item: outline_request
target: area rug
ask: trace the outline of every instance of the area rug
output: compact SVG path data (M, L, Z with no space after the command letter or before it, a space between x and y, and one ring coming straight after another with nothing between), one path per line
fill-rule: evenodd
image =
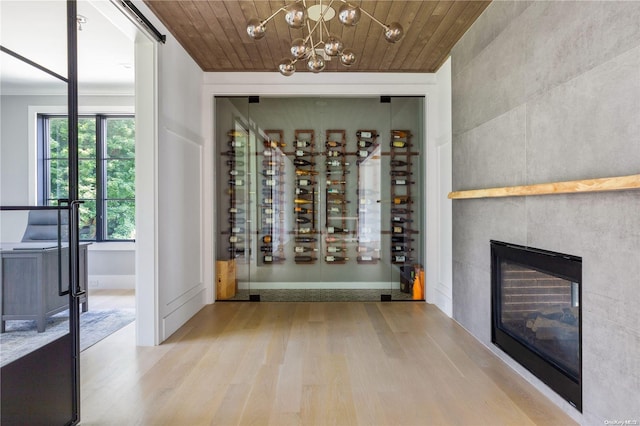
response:
M34 320L6 321L6 332L0 334L0 365L4 365L68 333L68 310L49 318L44 333L37 333L36 324ZM135 311L131 309L119 309L117 310L91 310L80 315L80 350L82 351L135 320Z

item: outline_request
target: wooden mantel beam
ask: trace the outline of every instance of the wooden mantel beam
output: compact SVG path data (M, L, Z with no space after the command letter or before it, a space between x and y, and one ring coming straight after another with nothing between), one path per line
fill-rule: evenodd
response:
M542 195L571 193L595 192L640 189L640 174L634 175L569 181L529 185L481 189L451 192L448 196L449 199L468 199L521 196Z

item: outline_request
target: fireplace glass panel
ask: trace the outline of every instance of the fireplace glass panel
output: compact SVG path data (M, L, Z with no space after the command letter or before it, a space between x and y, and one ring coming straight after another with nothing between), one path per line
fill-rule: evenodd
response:
M500 326L503 330L541 356L572 377L580 377L580 340L579 336L580 314L577 283L506 260L502 260L500 266L501 273Z

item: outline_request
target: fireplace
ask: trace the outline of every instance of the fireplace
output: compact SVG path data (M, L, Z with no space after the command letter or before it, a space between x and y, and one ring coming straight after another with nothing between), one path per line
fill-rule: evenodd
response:
M492 342L531 372L576 408L582 412L581 359L581 291L582 261L579 257L495 241L491 241L492 275Z

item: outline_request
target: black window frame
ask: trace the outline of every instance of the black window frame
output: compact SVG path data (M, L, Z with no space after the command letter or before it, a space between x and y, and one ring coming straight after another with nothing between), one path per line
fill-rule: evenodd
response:
M135 115L128 113L107 114L99 113L96 114L78 114L78 121L91 118L95 119L95 126L96 132L95 139L96 143L95 150L95 165L96 177L95 200L84 199L88 201L95 201L95 238L89 239L82 239L82 241L105 242L134 242L136 239L125 239L107 238L107 215L106 206L108 201L131 201L135 203L135 198L107 198L107 160L134 160L135 168L135 157L107 157L107 119L135 119ZM49 143L49 120L56 118L67 118L67 114L53 113L41 113L37 115L38 159L38 180L40 184L38 190L38 205L48 206L57 200L49 199L50 189L50 160L51 162ZM87 160L83 158L78 160Z

